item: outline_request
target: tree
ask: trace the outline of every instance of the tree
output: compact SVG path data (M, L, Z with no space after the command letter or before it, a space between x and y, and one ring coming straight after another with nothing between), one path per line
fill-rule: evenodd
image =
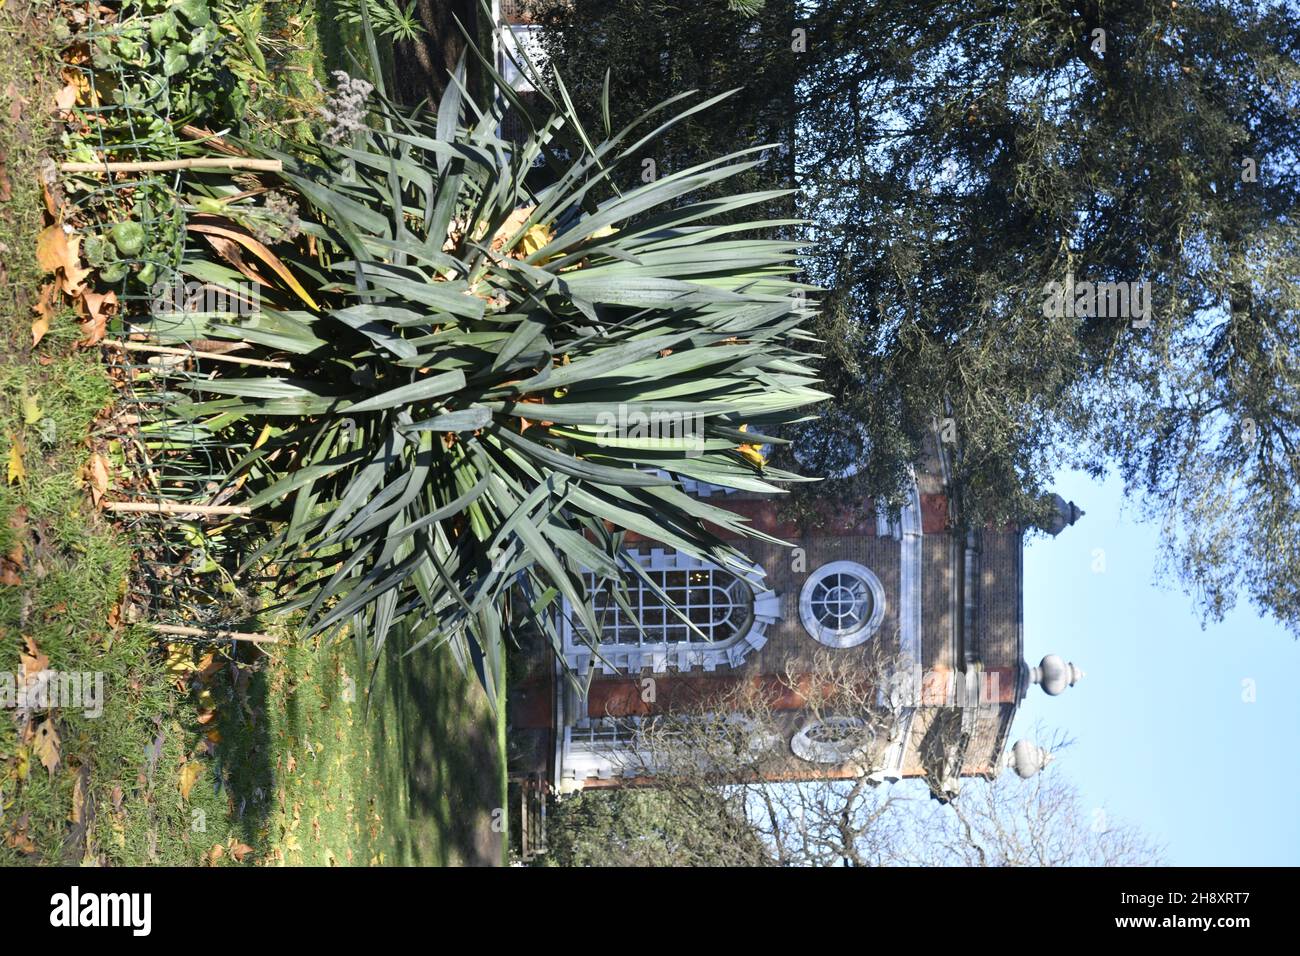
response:
M934 418L954 419L956 482L966 522L1028 520L1055 467L1074 463L1098 474L1116 465L1143 510L1163 523L1170 567L1215 618L1243 591L1293 630L1300 628L1300 500L1297 495L1300 401L1296 276L1300 274L1296 225L1300 84L1294 12L1282 3L1154 2L877 3L837 13L820 27L824 56L805 77L798 169L800 187L817 200L816 245L806 260L814 281L835 288L839 306L862 324L856 362L826 363L840 406L868 425L874 448L887 462L913 454ZM1105 308L1054 310L1045 290L1072 277L1093 283L1147 283L1143 316ZM864 475L865 493L887 487L889 464Z
M936 423L949 426L959 520L968 525L1039 521L1052 474L1068 464L1099 474L1116 467L1143 513L1162 524L1168 570L1217 618L1242 594L1300 634L1300 383L1297 317L1300 243L1292 213L1300 196L1300 38L1293 7L1279 0L1115 0L878 0L866 3L820 0L800 5L791 23L806 31L806 51L793 55L786 32L764 25L757 48L730 47L727 77L753 72L757 84L791 84L797 95L791 173L812 242L800 260L810 281L830 291L821 311L822 371L834 398L827 416L791 429L802 469L830 476L829 487L794 492L794 511L812 521L829 495L852 508L868 497L898 501L910 467ZM662 30L617 38L646 48L670 39L700 54L715 42L687 13ZM573 68L575 27L603 37L593 7L580 5L550 48L561 72ZM734 135L744 114L719 117L717 135ZM1051 284L1105 295L1053 297ZM773 463L794 466L792 452L778 449Z
M1152 866L1161 864L1164 850L1133 824L1111 819L1103 807L1088 807L1077 787L1052 765L1026 782L1007 772L995 780L974 782L947 806L932 805L908 821L908 832L899 856L908 865L1088 867Z
M925 765L932 768L931 779L881 786L877 775L885 749L901 728L900 696L876 690L894 687L909 669L879 653L854 666L823 652L808 673L787 672L778 690L797 691L808 703L800 719L837 720L846 733L837 743L849 754L846 777L810 777L792 763L786 743L790 728L787 715L774 706L778 688L745 682L664 715L623 721L629 742L604 754L632 785L587 791L560 801L550 819L546 865L699 866L815 866L966 865L979 866L1154 865L1162 853L1139 829L1086 809L1080 794L1052 765L1028 782L1007 771L993 780L967 778L959 793L946 776L946 757L959 749L958 720L932 737ZM1057 753L1069 744L1059 736L1050 745Z
M542 27L541 40L550 76L557 76L576 97L591 97L581 119L592 127L600 125L607 81L609 109L615 129L643 113L669 93L696 91L703 97L733 92L722 107L692 116L665 135L643 145L615 183L621 189L689 167L744 146L774 146L761 154L764 162L739 176L733 186L749 191L790 189L793 185L793 150L797 61L787 46L795 9L791 0L743 3L715 0L683 5L664 0L533 0L528 7ZM789 219L795 208L789 195L775 194L759 209L767 217Z

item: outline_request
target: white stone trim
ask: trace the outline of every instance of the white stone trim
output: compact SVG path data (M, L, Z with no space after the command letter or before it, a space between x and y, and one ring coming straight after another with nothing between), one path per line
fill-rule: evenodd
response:
M900 656L913 670L913 703L919 703L922 690L922 648L921 644L923 595L922 586L922 552L923 530L919 489L913 476L908 503L901 510L899 521L901 531L900 536L899 616Z
M850 716L834 716L819 720L810 720L790 740L791 751L800 759L812 763L836 765L859 760L869 755L871 744L874 734L869 724L862 718ZM811 733L825 726L832 726L860 732L858 746L848 747L844 741L831 742L814 739Z
M867 567L852 561L838 560L822 565L813 572L804 583L799 597L799 610L801 622L808 633L819 642L827 646L840 649L854 647L870 639L878 630L885 614L887 599L883 586L878 577ZM870 617L855 628L845 631L839 631L828 628L819 620L812 604L814 592L824 579L832 575L848 575L859 579L866 585L871 594L872 606Z
M664 673L671 669L683 672L698 668L710 673L720 667L739 667L750 653L763 647L767 643L766 629L781 617L779 596L764 584L762 567L755 566L749 575L735 575L749 583L753 591L753 605L748 630L729 639L712 643L696 642L666 642L655 644L629 645L601 642L599 659L594 656L591 648L573 633L571 605L564 600L562 626L565 662L581 675L594 665L604 674L635 673L649 667L654 673ZM703 569L733 573L710 563L672 549L654 548L648 552L630 551L626 553L648 571L698 570Z

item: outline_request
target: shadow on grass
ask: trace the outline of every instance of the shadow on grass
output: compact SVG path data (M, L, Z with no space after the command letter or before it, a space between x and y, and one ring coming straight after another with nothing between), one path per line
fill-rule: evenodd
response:
M405 806L410 826L390 826L389 832L395 840L393 860L418 864L496 865L501 859L500 820L500 766L492 708L485 692L472 674L462 674L446 650L423 649L405 657L395 648L389 649L377 693L386 712L374 731L382 737L396 729L401 741L397 764L406 792Z

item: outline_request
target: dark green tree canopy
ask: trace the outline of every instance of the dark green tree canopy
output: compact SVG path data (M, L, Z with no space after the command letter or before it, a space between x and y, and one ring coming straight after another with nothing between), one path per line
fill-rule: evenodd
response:
M1293 4L1260 0L1093 0L822 1L787 11L766 5L746 43L726 46L722 4L703 3L675 12L661 32L619 28L639 17L656 24L654 4L624 3L601 21L597 4L578 3L550 46L561 74L576 66L580 16L587 34L651 48L669 39L688 48L704 93L748 75L746 91L790 87L796 92L792 162L766 168L772 185L796 184L812 245L803 258L807 277L828 291L822 312L823 372L836 398L828 415L793 434L804 466L837 477L811 493L853 504L867 496L895 497L927 431L950 418L960 513L966 523L1034 520L1055 471L1070 464L1100 474L1116 468L1143 513L1163 524L1169 571L1197 597L1208 617L1219 617L1242 595L1300 631L1300 359L1297 355L1300 254L1295 216L1300 138L1300 20ZM749 115L740 107L718 120L712 136L743 137ZM583 47L589 67L619 66ZM803 53L790 40L794 29L807 31Z

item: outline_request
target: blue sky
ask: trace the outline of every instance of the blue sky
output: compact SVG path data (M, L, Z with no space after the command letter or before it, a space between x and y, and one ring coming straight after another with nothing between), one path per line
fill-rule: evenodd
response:
M1055 489L1088 513L1055 539L1034 539L1027 547L1025 561L1025 655L1031 666L1053 651L1082 667L1088 677L1055 699L1032 687L1011 737L1033 736L1035 722L1067 732L1076 742L1058 757L1060 769L1079 785L1093 809L1137 824L1166 847L1172 865L1300 865L1300 692L1300 646L1275 622L1260 617L1243 603L1221 623L1203 627L1191 599L1178 588L1156 582L1158 529L1123 510L1122 486L1114 477L1100 483L1079 472L1059 475ZM1247 702L1244 681L1253 681L1254 702ZM1098 551L1104 554L1104 570L1096 571Z

